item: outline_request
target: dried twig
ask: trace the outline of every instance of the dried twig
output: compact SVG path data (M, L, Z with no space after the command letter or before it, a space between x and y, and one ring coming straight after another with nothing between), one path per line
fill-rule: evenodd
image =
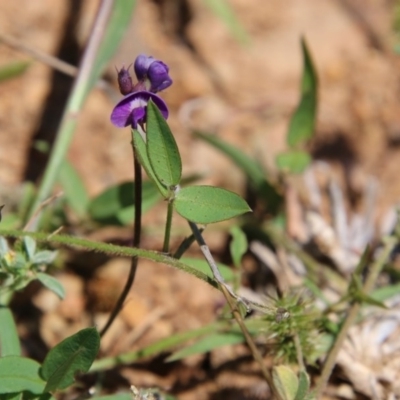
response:
M23 53L44 64L47 65L57 71L64 73L64 74L72 77L76 77L78 73L78 68L66 62L33 47L20 40L17 39L7 34L0 32L0 42L18 51ZM99 79L96 84L98 88L104 90L113 101L119 99L120 95L110 83L103 79Z

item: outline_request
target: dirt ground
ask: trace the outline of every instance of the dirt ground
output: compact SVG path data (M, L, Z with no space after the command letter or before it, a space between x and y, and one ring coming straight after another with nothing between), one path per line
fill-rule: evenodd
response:
M189 134L193 128L215 134L259 159L273 172L275 156L285 148L285 136L290 116L299 99L299 86L302 67L300 39L303 34L309 45L320 81L317 129L311 148L316 159L327 161L348 184L347 191L358 193L364 182L371 177L378 183L378 197L374 217L378 226L400 199L399 165L400 149L400 59L394 50L397 39L392 29L394 0L228 0L250 38L249 44L241 45L202 0L139 0L134 18L116 55L110 62L105 77L116 85L115 67L132 63L139 52L152 55L168 64L174 84L162 95L170 107L170 123L182 155L185 176L196 172L204 175L203 182L244 193L246 182L241 172L224 157ZM0 118L0 204L26 180L38 182L47 159L32 147L40 139L52 142L73 80L35 60L21 77L1 83ZM214 320L223 299L219 293L193 278L163 266L141 261L136 285L122 314L102 344L102 355L119 354L177 332L199 327ZM76 330L94 323L101 325L120 289L129 265L127 260L110 260L67 253L69 269L58 274L67 289L67 299L60 304L47 292L34 290L33 306L22 299L18 314L23 321L29 311L38 317L41 324L33 327L24 322L20 327L22 337L29 338L36 331L35 345L25 351L41 359L45 350ZM123 369L114 386L158 386L177 395L179 399L262 399L263 385L244 347L224 348L211 361L197 356L166 366L158 359ZM26 45L77 65L98 5L98 0L50 0L13 2L0 0L0 65L28 58L25 54L2 43L2 36L17 38ZM114 101L100 89L94 89L82 111L68 158L78 170L92 197L109 186L133 178L129 132L113 127L108 119ZM162 204L145 217L144 248L160 249L165 209ZM229 224L220 224L207 232L207 240L218 257L224 254ZM91 233L93 239L107 240L116 235L128 242L129 230L103 230ZM177 218L177 243L187 232L185 225ZM144 330L140 338L131 335L139 328ZM233 359L243 360L234 366L228 363Z

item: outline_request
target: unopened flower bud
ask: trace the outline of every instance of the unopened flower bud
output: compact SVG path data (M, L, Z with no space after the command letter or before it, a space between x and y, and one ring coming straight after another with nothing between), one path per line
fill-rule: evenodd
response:
M118 83L121 94L126 95L132 92L133 90L133 85L131 77L129 73L129 66L126 70L123 66L120 71L117 70L118 74Z

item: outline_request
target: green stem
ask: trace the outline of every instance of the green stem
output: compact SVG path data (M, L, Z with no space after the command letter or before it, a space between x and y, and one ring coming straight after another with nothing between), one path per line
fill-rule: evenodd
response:
M217 289L219 289L217 282L209 276L195 268L163 253L154 251L130 247L122 246L101 242L97 242L73 236L57 234L51 234L40 232L30 232L18 230L10 230L0 229L0 236L16 238L22 238L28 236L39 242L46 243L63 245L72 248L79 248L88 251L102 252L111 256L130 257L136 256L156 262L168 265L190 274L202 280Z
M79 68L79 72L75 81L65 109L63 115L59 128L57 132L53 148L41 183L34 203L30 211L28 219L30 219L43 201L48 198L55 183L60 169L73 137L79 113L86 98L91 83L89 79L94 66L96 55L101 44L103 35L113 4L113 0L102 0L92 31L91 35ZM41 214L40 213L29 228L35 232L39 223Z
M340 350L346 338L348 332L358 315L361 305L359 302L355 302L351 307L344 321L334 344L329 353L319 379L315 388L316 398L321 398L323 392L330 377ZM390 255L397 243L397 239L393 236L384 239L385 246L379 257L372 265L370 271L363 287L363 293L368 294L372 289L378 276L382 270Z
M298 365L300 369L300 371L306 371L303 354L299 337L300 336L296 333L293 334L293 339L295 346L296 350L296 354Z
M142 204L142 173L141 166L136 156L135 149L133 143L133 130L132 132L132 144L134 163L134 201L135 209L134 216L133 239L133 248L140 248L141 232ZM103 337L121 310L134 282L138 263L138 256L134 255L131 259L131 265L127 280L119 298L106 324L99 334Z
M164 240L163 249L162 251L167 254L169 253L170 238L172 222L173 210L173 200L169 200L168 203L167 216L165 229Z

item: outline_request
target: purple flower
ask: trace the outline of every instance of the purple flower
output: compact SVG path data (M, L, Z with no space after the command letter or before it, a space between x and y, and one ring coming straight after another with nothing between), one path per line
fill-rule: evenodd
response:
M164 118L167 119L168 115L168 109L164 101L160 97L153 93L146 91L138 91L129 94L119 101L113 110L111 116L111 122L118 127L125 127L130 125L135 129L137 129L138 124L143 124L145 121L147 106L147 104L151 99L159 109Z
M135 73L139 82L146 82L150 83L150 88L146 83L146 87L152 92L155 93L159 91L164 90L172 84L172 79L168 76L169 69L167 65L161 61L157 60L150 56L140 55L135 59L134 67Z
M121 70L117 71L120 91L125 96L115 107L111 115L111 122L118 127L125 127L130 125L135 129L140 125L144 124L146 118L147 102L152 100L166 120L168 116L168 109L164 101L158 96L155 93L168 87L173 83L168 74L169 69L167 65L160 61L144 55L140 55L135 59L134 68L138 81L134 86L129 72L129 68L122 67Z

